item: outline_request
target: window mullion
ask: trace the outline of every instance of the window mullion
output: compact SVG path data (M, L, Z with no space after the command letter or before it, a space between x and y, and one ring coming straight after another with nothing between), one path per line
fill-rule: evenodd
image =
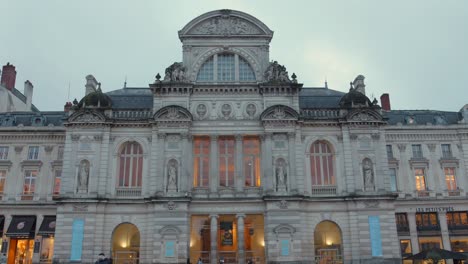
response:
M216 53L213 57L213 79L215 82L219 79L217 77L218 73L218 56Z

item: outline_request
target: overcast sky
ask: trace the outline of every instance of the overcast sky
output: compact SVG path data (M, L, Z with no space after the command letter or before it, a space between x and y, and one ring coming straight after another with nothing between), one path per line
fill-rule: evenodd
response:
M350 82L359 74L366 76L366 95L379 98L382 93L389 92L392 109L427 109L457 111L468 102L468 1L395 0L389 1L362 0L356 1L254 1L250 0L240 1L201 0L197 1L134 1L100 0L62 1L36 0L26 1L0 0L1 19L0 36L0 64L13 63L18 69L16 88L22 92L25 79L34 83L33 103L41 110L62 110L65 101L83 98L86 74L93 74L101 84L104 92L122 88L126 75L128 87L148 87L157 72L163 74L166 67L176 61L181 61L182 49L177 32L192 19L206 12L218 9L234 9L251 14L266 24L274 33L270 50L270 58L286 66L290 74L294 72L305 87L323 86L326 78L330 89L348 92Z

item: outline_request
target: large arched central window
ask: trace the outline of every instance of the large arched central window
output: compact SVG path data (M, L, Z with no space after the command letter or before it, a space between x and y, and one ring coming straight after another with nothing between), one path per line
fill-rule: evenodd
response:
M255 81L255 75L253 70L249 63L243 58L236 54L226 53L216 54L209 58L205 62L201 67L198 73L197 77L197 81L206 82L251 82Z
M312 186L325 186L336 185L334 169L334 156L328 143L323 141L316 141L311 145L310 152L310 163L312 182Z
M143 156L143 152L142 148L140 144L136 142L128 142L123 145L119 154L119 174L117 185L117 187L123 188L142 187L142 178Z

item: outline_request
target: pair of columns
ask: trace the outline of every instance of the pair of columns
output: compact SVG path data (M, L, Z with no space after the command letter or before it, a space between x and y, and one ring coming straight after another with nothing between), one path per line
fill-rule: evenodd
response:
M237 240L238 264L245 264L245 245L244 241L245 219L245 214L236 214L237 222ZM218 215L213 214L209 216L210 218L210 239L211 243L210 262L213 263L219 263L218 256L218 240L217 242L218 234Z

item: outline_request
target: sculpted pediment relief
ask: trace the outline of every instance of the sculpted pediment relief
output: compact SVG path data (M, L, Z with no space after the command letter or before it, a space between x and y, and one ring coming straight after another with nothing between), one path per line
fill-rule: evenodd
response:
M261 119L264 120L279 120L277 121L284 120L297 120L298 118L298 113L293 109L287 106L281 105L275 105L266 109L261 115Z
M347 119L348 121L367 122L378 121L382 121L382 116L378 113L374 111L366 110L357 110L359 111L354 111L348 114Z
M202 35L252 35L265 34L262 30L252 23L242 18L234 16L216 16L202 21L192 28L187 34Z
M167 106L162 108L155 113L154 118L157 121L190 121L192 120L192 116L190 112L186 109L180 106L172 105L171 106Z
M105 116L100 113L92 111L87 110L85 111L79 111L72 114L68 119L69 122L74 122L91 123L104 122L105 120Z

